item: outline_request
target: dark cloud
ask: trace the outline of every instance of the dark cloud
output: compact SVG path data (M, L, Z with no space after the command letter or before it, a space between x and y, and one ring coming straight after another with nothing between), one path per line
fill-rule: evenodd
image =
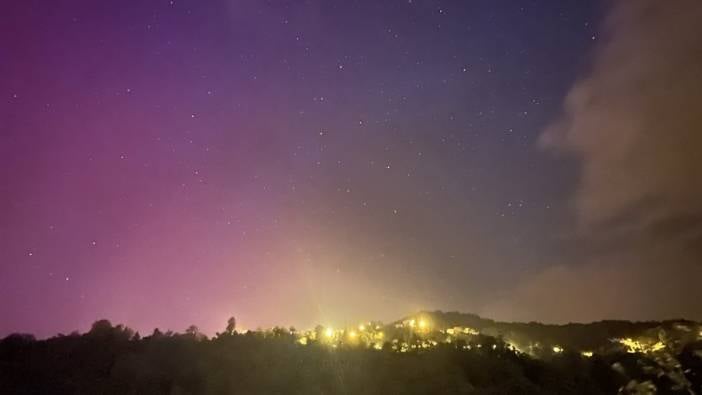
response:
M702 319L701 291L702 267L702 136L702 23L702 2L691 0L669 2L651 1L617 2L605 22L601 45L595 50L591 71L574 85L566 97L562 117L542 134L541 143L547 150L575 157L580 161L580 180L572 200L580 249L571 262L555 265L538 274L493 308L498 314L513 315L509 310L520 309L537 318L562 321L621 317L639 319L679 316Z

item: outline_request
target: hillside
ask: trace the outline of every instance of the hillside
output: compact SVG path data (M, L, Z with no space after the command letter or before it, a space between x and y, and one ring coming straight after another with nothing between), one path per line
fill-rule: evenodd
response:
M413 319L417 320L422 319L429 323L433 330L444 331L451 328L471 328L483 335L499 337L523 350L538 346L544 349L560 348L578 351L608 351L621 340L626 339L650 341L656 342L662 336L686 342L692 341L701 335L702 324L688 320L674 320L635 322L620 320L606 320L589 323L549 324L534 322L523 323L519 322L501 322L468 313L433 311L423 311L390 324L389 327L399 327Z
M95 322L90 331L37 340L31 335L14 334L0 340L0 394L260 394L283 393L306 394L432 394L436 393L495 394L612 394L692 393L702 388L702 335L698 324L687 321L633 323L622 321L605 321L588 324L548 325L533 323L501 323L470 314L433 312L422 312L390 324L364 323L345 328L319 327L304 332L278 327L266 330L237 331L235 319L231 317L223 332L209 339L193 325L183 333L154 331L144 338L130 328L103 320ZM593 347L588 351L579 347Z

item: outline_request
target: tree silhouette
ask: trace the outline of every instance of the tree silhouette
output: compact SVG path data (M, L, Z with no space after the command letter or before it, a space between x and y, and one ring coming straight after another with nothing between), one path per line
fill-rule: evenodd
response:
M538 358L510 349L506 340L482 334L467 339L457 338L451 342L440 342L428 349L420 347L422 341L435 335L428 333L412 338L403 330L392 333L394 326L377 326L386 333L381 350L347 341L343 335L303 344L297 341L300 336L324 335L326 327L318 327L315 332L300 332L282 327L236 334L234 318L227 321L227 332L210 340L193 324L181 334L155 329L152 335L141 338L130 328L103 320L96 321L88 332L37 340L32 335L14 334L0 340L0 394L155 394L314 393L337 394L360 393L376 394L391 393L415 394L444 393L606 394L615 393L635 393L654 388L663 393L699 391L702 384L702 341L698 340L699 326L666 334L673 345L656 354L631 354L616 348L587 357L570 350ZM446 339L446 333L437 329L435 339ZM395 348L405 340L415 341Z
M229 335L233 335L235 333L236 329L236 320L234 316L233 316L228 319L227 324L225 331L225 333Z

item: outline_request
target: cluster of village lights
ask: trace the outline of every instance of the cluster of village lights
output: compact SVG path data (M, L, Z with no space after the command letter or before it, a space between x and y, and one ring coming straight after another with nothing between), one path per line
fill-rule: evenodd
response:
M457 326L444 329L432 328L430 321L423 317L411 318L394 324L395 331L399 330L402 335L400 337L410 336L409 340L396 339L387 339L380 324L362 323L356 327L343 329L335 329L331 327L322 327L321 331L307 331L296 334L298 343L305 345L317 340L334 348L342 344L353 345L364 344L369 347L378 350L383 349L385 345L396 351L403 352L434 347L441 343L453 343L459 339L469 339L473 336L480 335L479 331L469 327L463 327ZM663 342L649 339L616 338L611 341L620 345L627 353L651 353L663 350L667 347ZM517 345L507 342L506 347L511 350L520 353L525 352L531 354L537 353L541 346L537 343L528 346L526 350L521 350ZM563 346L553 345L546 348L554 354L560 354L566 352ZM592 358L596 353L591 350L584 350L579 352L582 357ZM467 345L462 346L468 350L473 347L480 348L481 344ZM493 345L493 349L497 346Z

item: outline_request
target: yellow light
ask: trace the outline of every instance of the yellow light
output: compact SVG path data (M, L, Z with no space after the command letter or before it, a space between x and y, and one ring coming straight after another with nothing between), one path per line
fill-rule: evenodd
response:
M410 327L414 327L416 325L416 321L413 319L409 321L409 325Z
M334 334L334 332L332 328L326 328L325 332L325 336L331 338Z
M357 335L358 334L354 331L350 331L349 334L349 335L351 338L355 338Z
M630 338L626 338L622 339L619 339L619 342L627 348L627 352L630 353L635 353L641 351L642 347L642 345L638 342Z
M562 353L564 349L559 346L554 346L552 349L554 353Z
M589 358L593 356L593 352L591 351L585 351L581 352L581 355L585 357Z
M426 321L422 319L422 320L419 321L419 328L422 329L426 329L428 325Z
M358 326L359 331L365 331L366 328L365 325L362 324Z
M472 328L467 327L463 329L463 331L465 334L474 335L478 335L479 333L478 331Z
M629 338L625 338L616 340L621 344L626 347L626 351L629 353L646 353L659 351L665 348L665 344L659 341L654 344L650 344L650 342L644 342L636 340Z

